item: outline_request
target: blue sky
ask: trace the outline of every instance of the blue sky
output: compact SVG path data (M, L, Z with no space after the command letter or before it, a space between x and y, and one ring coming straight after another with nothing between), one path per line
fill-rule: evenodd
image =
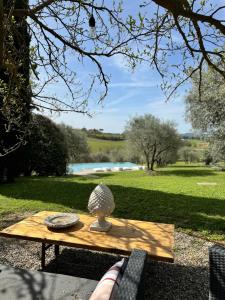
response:
M92 103L91 106L92 118L80 114L72 113L64 113L60 115L51 115L51 118L58 123L62 122L76 128L80 128L84 127L89 128L102 128L106 132L122 132L127 122L131 117L148 113L152 114L164 120L173 120L177 125L178 131L182 133L191 131L191 125L185 122L185 107L184 102L185 90L185 86L180 90L178 94L173 97L167 102L163 93L160 88L161 79L157 72L143 65L138 66L134 72L127 68L120 56L115 56L106 62L105 69L107 73L111 75L111 81L109 87L109 91L108 95L102 104ZM56 86L54 90L61 89ZM63 89L59 92L63 93Z
M121 56L113 56L115 57L105 59L102 63L104 70L111 78L109 88L109 92L103 103L99 105L91 98L89 106L92 114L92 118L81 114L75 113L49 114L45 114L58 123L62 122L75 128L102 128L106 132L123 132L126 122L131 118L137 115L141 115L149 113L164 120L173 120L177 125L178 131L182 133L191 131L191 125L185 122L185 112L184 97L186 92L187 86L183 86L179 91L179 93L166 102L165 96L160 88L161 79L157 72L144 64L138 66L133 72L129 69ZM80 81L85 83L88 79L88 74L95 71L93 66L90 62L86 61L81 65L76 61L76 57L70 56L70 63L78 72ZM47 88L47 93L53 92L65 100L66 94L65 88L61 85L57 83ZM130 1L124 1L126 14L136 14L139 12L134 10L135 5L130 5Z

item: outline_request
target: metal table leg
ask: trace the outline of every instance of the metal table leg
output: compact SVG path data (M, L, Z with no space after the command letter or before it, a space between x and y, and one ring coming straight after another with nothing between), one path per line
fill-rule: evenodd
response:
M46 243L42 243L41 256L41 265L42 271L45 267L45 262L46 254L46 250L51 247L54 246L54 251L55 257L56 259L59 254L59 245L55 245L49 244L47 245Z
M55 249L54 247L55 253L55 257L56 259L59 254L59 245L55 245Z
M45 256L46 244L44 243L42 243L41 256L41 269L43 270L45 267Z

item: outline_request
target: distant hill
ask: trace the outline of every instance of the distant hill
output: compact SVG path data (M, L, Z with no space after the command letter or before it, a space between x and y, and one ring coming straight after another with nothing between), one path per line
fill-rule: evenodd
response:
M105 133L100 130L94 129L83 129L87 135L88 144L90 148L92 153L99 152L107 152L110 150L114 149L125 148L126 146L125 136L124 134L114 133ZM200 139L200 137L193 133L185 133L180 135L183 140L185 140L185 142L184 146L187 146L193 148L193 150L202 152L206 149L208 148L208 143L203 140Z
M195 133L184 133L180 134L181 138L186 139L200 139L201 137L201 136Z
M123 133L117 133L103 132L103 129L90 129L82 128L81 130L87 134L87 137L96 139L114 141L124 141L125 139L125 134ZM190 133L184 133L180 134L181 138L184 139L198 139L202 138L198 134L189 132Z
M83 128L82 131L86 133L89 147L90 147L91 152L107 152L113 149L126 148L125 134L115 133L103 132L103 129L89 129ZM208 143L201 139L201 137L195 133L187 132L189 133L184 133L180 134L181 139L185 140L185 145L190 147L197 151L203 151L208 148Z
M86 133L89 138L99 139L104 140L117 141L121 141L125 140L125 136L124 134L116 133L106 133L101 129L89 129L83 128L82 131Z

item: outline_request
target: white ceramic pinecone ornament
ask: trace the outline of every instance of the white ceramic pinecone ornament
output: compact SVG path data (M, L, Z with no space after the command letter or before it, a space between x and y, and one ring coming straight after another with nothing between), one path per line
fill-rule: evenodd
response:
M91 194L89 199L88 208L91 214L97 216L98 220L92 224L91 223L90 230L97 231L108 231L111 226L111 223L106 221L105 217L110 215L113 211L115 208L115 204L113 195L111 191L106 185L102 184L100 184L95 188Z

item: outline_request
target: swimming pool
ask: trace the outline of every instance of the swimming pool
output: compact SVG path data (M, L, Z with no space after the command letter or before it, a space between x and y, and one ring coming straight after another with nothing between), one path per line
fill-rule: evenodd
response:
M110 162L97 162L95 163L79 163L69 164L69 173L79 172L84 170L88 170L98 168L108 168L123 167L127 167L129 168L138 166L136 164L129 162L114 162L116 163Z

